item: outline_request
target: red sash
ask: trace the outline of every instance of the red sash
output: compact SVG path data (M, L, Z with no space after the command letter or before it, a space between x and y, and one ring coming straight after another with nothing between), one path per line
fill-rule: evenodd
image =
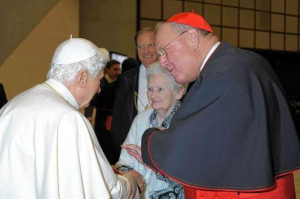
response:
M111 131L112 115L108 115L106 119L106 131Z

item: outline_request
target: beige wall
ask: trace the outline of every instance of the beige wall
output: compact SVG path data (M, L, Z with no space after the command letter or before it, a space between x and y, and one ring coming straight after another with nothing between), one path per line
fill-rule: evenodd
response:
M296 191L296 198L299 199L300 199L300 172L299 171L295 173L294 176L295 185Z
M12 52L19 44L41 20L49 11L59 0L42 0L44 1L36 0L20 0L8 1L2 0L0 3L0 36L0 66L4 61Z
M73 37L78 37L79 33L79 0L60 0L39 23L15 49L0 67L0 80L4 85L8 100L10 99L19 93L41 82L45 81L50 62L54 51L58 44L67 39L73 34Z
M122 53L132 57L136 56L134 40L133 39L136 32L136 0L113 0L107 1L91 0L87 1L73 0L59 0L40 22L34 27L24 39L9 55L0 66L0 82L4 85L8 101L21 92L39 83L45 81L50 62L55 48L63 41L69 38L71 33L75 37L82 37L90 40L99 46L107 48L108 50ZM18 19L21 17L17 15L16 18ZM81 33L78 32L81 28ZM79 17L81 20L79 23ZM15 35L9 35L12 37Z
M136 53L134 40L134 36L136 32L136 0L111 0L107 1L101 0L91 0L87 1L83 0L80 3L80 36L90 40L100 47L105 47L110 51L114 51L136 58Z

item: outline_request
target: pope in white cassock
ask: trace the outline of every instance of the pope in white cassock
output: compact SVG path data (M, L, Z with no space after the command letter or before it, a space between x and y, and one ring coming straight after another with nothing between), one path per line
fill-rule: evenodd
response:
M121 175L115 173L103 153L90 123L77 109L86 107L96 92L100 92L99 82L103 74L103 69L107 61L108 54L106 50L100 50L94 44L87 40L79 38L71 38L58 46L54 54L49 72L46 81L20 94L7 103L0 111L0 199L7 199L80 199L85 198L89 199L120 198L138 198L137 183L142 188L143 184L141 176L134 171Z

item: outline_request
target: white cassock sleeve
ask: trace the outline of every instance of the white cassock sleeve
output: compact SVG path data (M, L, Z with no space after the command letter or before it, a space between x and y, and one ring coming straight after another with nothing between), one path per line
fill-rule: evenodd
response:
M74 114L74 112L70 112L63 115L57 127L57 161L59 194L61 199L102 198L138 198L139 196L135 180L129 176L125 177L115 174L100 147L91 125L81 113Z

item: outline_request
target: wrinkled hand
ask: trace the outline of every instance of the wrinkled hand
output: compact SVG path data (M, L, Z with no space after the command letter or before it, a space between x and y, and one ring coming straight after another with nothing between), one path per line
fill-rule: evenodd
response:
M144 183L142 175L140 175L137 171L133 170L126 172L119 171L120 175L125 176L131 175L129 176L131 176L136 180L139 190L140 194L144 189Z
M138 161L142 164L143 164L143 161L141 155L141 147L138 146L133 144L124 144L126 145L121 145L121 147L127 150L128 154L132 156Z
M155 127L160 130L164 130L168 128L162 127Z
M116 167L115 165L111 165L112 168L115 174L120 174L120 172Z

